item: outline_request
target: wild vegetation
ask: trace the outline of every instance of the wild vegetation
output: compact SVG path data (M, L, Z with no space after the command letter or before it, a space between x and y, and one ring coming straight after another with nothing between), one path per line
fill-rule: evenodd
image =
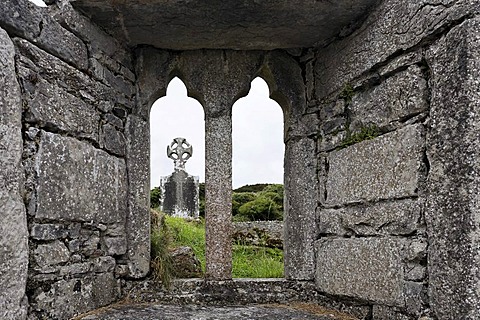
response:
M154 279L158 280L168 287L175 276L175 272L170 254L171 251L178 247L185 246L191 247L196 256L201 262L202 271L205 272L205 224L203 216L197 220L187 220L166 215L158 209L159 188L151 190L151 202L155 208L151 210L152 214L152 234L151 238L152 270ZM269 220L281 219L283 215L283 185L264 185L247 186L234 190L232 202L234 221ZM239 243L233 243L233 269L232 274L234 278L270 278L283 277L283 251L279 249L257 246L252 246ZM204 186L201 186L201 203L204 202Z

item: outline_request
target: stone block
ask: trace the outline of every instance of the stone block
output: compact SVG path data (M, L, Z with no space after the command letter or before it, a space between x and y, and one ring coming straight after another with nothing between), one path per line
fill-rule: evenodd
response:
M418 318L427 308L427 299L428 301L427 292L427 288L424 283L418 282L406 281L404 284L404 291L406 311L409 314L414 315Z
M93 264L93 271L97 273L113 272L115 268L116 264L116 262L114 258L109 256L103 256L105 257L100 257L94 260L92 264Z
M480 319L480 266L480 203L477 198L480 193L480 137L479 133L480 95L479 85L480 73L480 20L478 16L474 19L467 20L453 29L427 52L427 60L431 68L432 97L430 119L431 128L427 137L427 154L430 164L430 170L427 182L428 192L425 215L429 237L428 262L429 294L433 317L440 319Z
M102 126L101 139L101 145L108 151L116 155L121 156L125 156L126 150L126 143L124 134L116 129L113 125L107 124Z
M68 261L70 257L70 253L67 247L60 241L57 240L53 242L46 244L39 244L37 248L34 251L34 255L37 265L41 268L52 266L59 264L64 263Z
M126 200L127 194L125 162L93 147L89 144L55 134L42 132L39 149L36 159L36 164L38 177L36 219L51 219L63 221L80 221L109 224L114 223L121 223L125 221L127 206Z
M349 106L350 116L351 121L350 128L353 132L359 132L362 128L374 125L380 128L385 128L399 121L402 121L428 109L428 98L427 81L418 66L411 66L406 70L398 73L386 79L377 86L368 89L364 92L354 95Z
M25 294L27 277L28 261L28 235L27 222L24 201L22 197L24 189L24 176L21 163L23 144L21 128L22 111L21 90L17 80L15 69L15 48L6 31L0 28L0 160L0 269L0 318L7 320L21 320L26 319L28 302ZM0 21L1 21L6 10L0 10Z
M105 237L104 236L103 241L105 247L105 251L107 255L121 255L126 253L127 249L127 242L125 237Z
M288 141L286 145L285 158L285 182L284 251L285 277L288 279L303 280L313 280L315 271L314 244L317 233L317 229L315 215L315 209L317 206L318 187L317 174L317 160L315 156L315 141L311 139L305 138L298 141Z
M43 10L26 0L10 0L4 5L4 9L0 14L0 25L14 34L22 37L36 44L40 47L67 62L74 65L78 68L86 70L87 64L87 50L85 44L72 33L64 29Z
M100 115L94 106L85 102L81 99L69 93L64 89L54 84L49 83L38 76L28 69L23 67L19 67L19 74L21 77L25 93L26 112L25 117L27 122L34 123L52 130L59 130L63 132L67 132L71 135L89 139L98 142L98 129L100 121Z
M405 245L405 240L390 238L368 238L356 239L345 239L317 240L316 245L316 285L319 290L331 295L338 295L370 301L375 304L386 304L392 306L405 307L403 292L404 288L402 254L402 250Z
M423 201L415 199L404 199L391 202L378 202L378 203L344 207L339 209L321 209L318 213L318 219L319 233L325 235L336 235L343 236L347 235L366 236L389 235L402 235L407 236L420 231L424 228L419 222L421 218L424 206Z
M72 33L65 29L53 19L49 15L45 15L43 19L40 34L35 41L40 47L61 59L81 70L87 70L88 64L88 54L87 49L84 43Z
M129 50L123 46L115 39L109 35L95 24L91 22L88 18L76 10L72 8L70 2L66 1L56 1L56 6L49 8L53 18L61 24L65 28L77 36L86 43L92 56L103 56L112 57L126 68L128 71L122 72L123 74L132 73L128 69L132 69L132 60Z
M374 201L384 199L391 199L415 196L418 194L419 183L424 179L423 166L423 160L425 144L424 129L422 125L411 125L369 141L364 141L338 151L331 152L328 159L329 163L328 179L326 183L327 193L327 205L333 206L366 201Z
M381 2L369 15L361 27L347 37L332 43L324 49L319 51L315 68L315 91L319 100L331 93L339 90L346 84L370 70L376 72L375 68L389 60L393 56L400 52L404 52L428 39L430 41L433 37L448 29L466 17L480 11L476 2L467 0L438 4L426 0L397 2L397 0L387 0Z
M45 241L48 240L52 240L66 238L68 234L68 230L65 230L64 226L59 224L34 224L31 228L30 236L32 239Z
M32 73L39 75L49 83L55 85L84 100L90 103L94 103L100 105L125 99L111 88L99 82L92 79L84 73L80 71L54 56L42 50L25 40L21 39L15 39L14 42L18 51L17 59L18 65L30 69Z
M76 278L68 280L61 280L53 283L46 289L38 289L31 298L30 303L34 314L41 319L69 319L76 315L110 304L119 298L119 283L114 277L113 273L103 273L96 275L91 275L80 278Z
M60 269L60 275L63 276L67 275L71 276L74 275L85 274L91 271L93 266L91 262L85 262L81 263L74 263L70 265L62 266Z
M133 115L128 118L126 126L127 148L127 157L129 185L128 202L129 203L126 227L125 231L127 235L127 252L129 272L129 277L138 278L144 277L148 272L150 267L150 217L149 194L150 187L149 180L149 150L150 146L144 142L149 135L149 122ZM108 234L116 231L107 229Z

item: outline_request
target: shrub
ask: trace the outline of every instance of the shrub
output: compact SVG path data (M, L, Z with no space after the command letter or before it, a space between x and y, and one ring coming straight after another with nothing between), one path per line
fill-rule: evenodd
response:
M235 217L239 212L239 208L243 205L249 202L254 200L257 196L256 194L252 192L248 192L238 193L234 192L232 195L232 213Z
M281 214L278 205L271 199L267 197L260 195L255 200L248 202L240 207L238 210L238 214L241 216L246 217L250 220L256 221L275 220L280 219L282 215Z
M161 190L159 187L155 187L151 190L150 191L150 207L153 208L159 208L160 206Z

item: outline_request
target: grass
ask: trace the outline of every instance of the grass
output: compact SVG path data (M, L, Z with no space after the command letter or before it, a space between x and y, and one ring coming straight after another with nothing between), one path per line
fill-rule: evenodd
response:
M167 216L165 216L165 221L171 235L172 239L170 246L173 248L183 246L191 247L197 258L201 261L202 271L205 271L205 224L203 220L197 221L188 221L182 218Z
M232 274L233 278L283 278L283 251L279 249L275 249L263 247L248 246L240 245L233 245L233 267Z
M199 260L200 260L203 272L205 272L205 225L203 220L197 221L188 221L182 218L178 218L165 215L154 210L152 215L156 216L156 222L152 224L152 266L154 279L159 280L168 288L173 277L172 262L168 252L173 248L184 246L190 246ZM235 278L278 278L283 277L283 251L279 249L234 244L233 247L233 265L232 276Z

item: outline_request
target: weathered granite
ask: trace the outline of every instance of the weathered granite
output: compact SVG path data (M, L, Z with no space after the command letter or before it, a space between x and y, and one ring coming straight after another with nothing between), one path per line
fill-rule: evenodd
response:
M220 306L222 307L190 305L178 306L152 304L154 305L127 305L114 307L89 315L79 318L86 320L110 320L120 319L131 320L152 320L160 318L166 320L187 319L218 320L226 320L230 319L247 320L263 319L276 320L353 320L356 319L347 314L340 313L336 311L319 306L302 304L288 305L238 306Z
M205 252L206 256L206 277L216 280L223 280L231 278L232 266L232 219L231 215L232 209L232 164L231 160L232 156L232 121L230 111L227 114L219 117L211 118L207 115L205 126L206 130L205 135L205 151L206 159L205 178L206 184L205 190L206 248Z
M31 298L30 306L34 314L40 319L69 319L78 314L107 305L115 301L119 296L119 283L114 277L112 273L101 273L103 274L86 276L79 278L59 281L52 283L46 291L40 290Z
M315 92L319 100L336 91L341 90L345 83L350 83L353 79L363 76L375 76L375 72L371 75L370 70L374 71L388 61L393 59L403 52L407 52L438 39L444 33L454 26L459 24L467 18L479 13L480 9L477 2L473 0L441 1L433 3L427 0L421 0L413 2L408 1L400 2L396 0L381 1L369 15L367 19L349 36L332 43L318 52L314 68L315 72Z
M78 97L73 95L63 88L54 83L50 83L43 79L39 75L24 67L19 67L19 75L24 89L25 117L25 121L35 125L56 131L65 132L71 135L92 140L98 142L99 132L100 115L93 104L87 103Z
M178 67L181 69L190 94L203 104L205 111L205 178L206 246L206 277L215 280L231 279L232 250L231 245L232 180L232 128L231 109L235 101L248 93L250 82L258 71L262 61L262 54L258 52L215 51L209 50L200 52L185 52L181 55Z
M128 282L124 290L128 292L131 299L143 303L152 303L179 304L212 305L216 306L229 305L269 304L276 303L314 303L349 314L359 319L367 319L371 309L368 305L354 301L339 301L324 295L315 288L315 283L310 281L291 281L283 279L237 279L225 281L206 281L202 279L177 279L172 282L171 288L167 290L160 283L152 281L137 282Z
M41 244L35 249L33 253L35 260L36 264L41 268L59 264L64 263L68 261L70 257L70 253L67 247L60 241L56 240L56 241L46 244Z
M11 40L5 30L0 28L0 155L0 237L0 293L0 318L7 320L27 319L27 298L25 294L27 277L28 257L29 253L27 242L28 234L25 207L22 197L24 186L21 162L23 143L21 129L22 104L20 87L16 77L14 56L15 49Z
M386 320L384 319L393 320L412 320L412 317L410 317L395 310L394 308L376 305L373 306L372 315L372 319L375 320Z
M317 215L318 231L320 235L359 236L398 235L406 236L424 232L425 227L422 221L422 217L424 209L423 201L415 199L405 199L393 201L352 206L336 209L318 209Z
M284 225L282 221L248 221L246 222L234 222L232 236L234 243L246 245L263 246L278 248L283 248L283 227Z
M434 315L439 319L478 319L480 315L480 271L479 267L480 256L479 215L480 209L478 200L480 175L478 157L480 140L478 135L480 104L479 80L480 76L480 22L479 17L466 21L452 30L428 51L427 59L432 69L432 100L430 130L427 136L427 153L430 164L430 172L427 185L428 192L426 210L427 229L429 234L429 289L430 303Z
M260 2L249 1L240 3L233 1L226 1L206 3L199 1L169 3L161 1L145 2L137 1L126 4L117 2L112 3L87 0L73 0L72 5L84 12L95 22L113 34L119 39L125 39L131 46L142 45L151 45L158 48L186 50L210 48L219 49L239 49L246 50L259 49L268 50L282 48L299 48L310 47L328 40L340 34L348 33L354 23L364 15L370 7L376 4L376 0L346 0L338 1L334 4L323 1L314 2L302 0L288 1L281 4L273 0Z
M319 290L328 294L344 296L366 300L378 304L386 304L392 306L405 307L403 292L403 271L402 262L403 258L402 251L406 243L404 239L384 238L365 238L363 239L330 239L318 240L316 244L317 255L316 276L316 283Z
M362 142L338 151L330 152L328 159L329 165L328 178L326 182L327 196L326 204L332 206L365 201L371 201L383 199L393 199L418 195L419 184L424 177L424 168L423 161L425 142L423 126L418 124L405 127L399 130L382 136L372 140Z
M37 200L35 218L40 219L50 219L62 221L79 221L109 224L123 222L127 212L127 199L126 170L124 160L113 157L103 151L99 150L84 142L43 131L41 135L39 150L36 159L36 172L38 176L38 184L36 190ZM57 182L52 185L52 180ZM101 194L96 190L102 190Z
M126 142L125 137L123 132L119 130L114 126L110 124L106 124L101 127L100 136L100 144L104 149L113 154L121 157L125 156L126 152Z
M298 141L288 141L286 145L285 158L285 188L286 192L284 204L285 211L284 216L284 258L285 278L295 280L313 280L315 271L314 244L316 237L317 229L315 215L315 209L317 205L316 195L317 197L316 158L310 155L315 154L315 141L309 138L305 138Z
M0 13L0 26L13 34L26 39L52 54L80 69L85 70L88 65L88 55L86 47L84 43L72 33L65 29L50 16L46 10L35 5L27 0L9 0L4 4L3 9Z
M150 267L150 217L149 178L150 172L149 159L150 151L149 122L142 119L137 116L131 115L128 117L125 131L127 139L127 169L129 185L128 188L128 211L126 224L127 244L127 251L129 272L129 276L133 278L142 278L148 274Z
M132 56L130 50L116 39L110 36L102 29L91 21L81 13L73 9L69 0L54 0L54 5L48 7L49 12L58 23L75 35L84 42L87 47L91 57L92 57L111 71L124 76L132 81L136 80L133 70Z
M429 92L427 89L427 80L418 66L411 66L406 70L398 73L386 79L378 85L358 94L353 95L351 103L348 107L349 111L350 130L355 133L368 126L375 126L381 129L388 129L395 126L398 122L404 121L428 109L428 104Z
M137 102L134 113L146 120L149 119L151 107L156 100L166 95L166 91L168 84L172 77L171 74L175 67L177 57L172 52L149 47L140 47L135 52L137 57L136 62L135 69L138 76L137 83L138 90L136 98Z

